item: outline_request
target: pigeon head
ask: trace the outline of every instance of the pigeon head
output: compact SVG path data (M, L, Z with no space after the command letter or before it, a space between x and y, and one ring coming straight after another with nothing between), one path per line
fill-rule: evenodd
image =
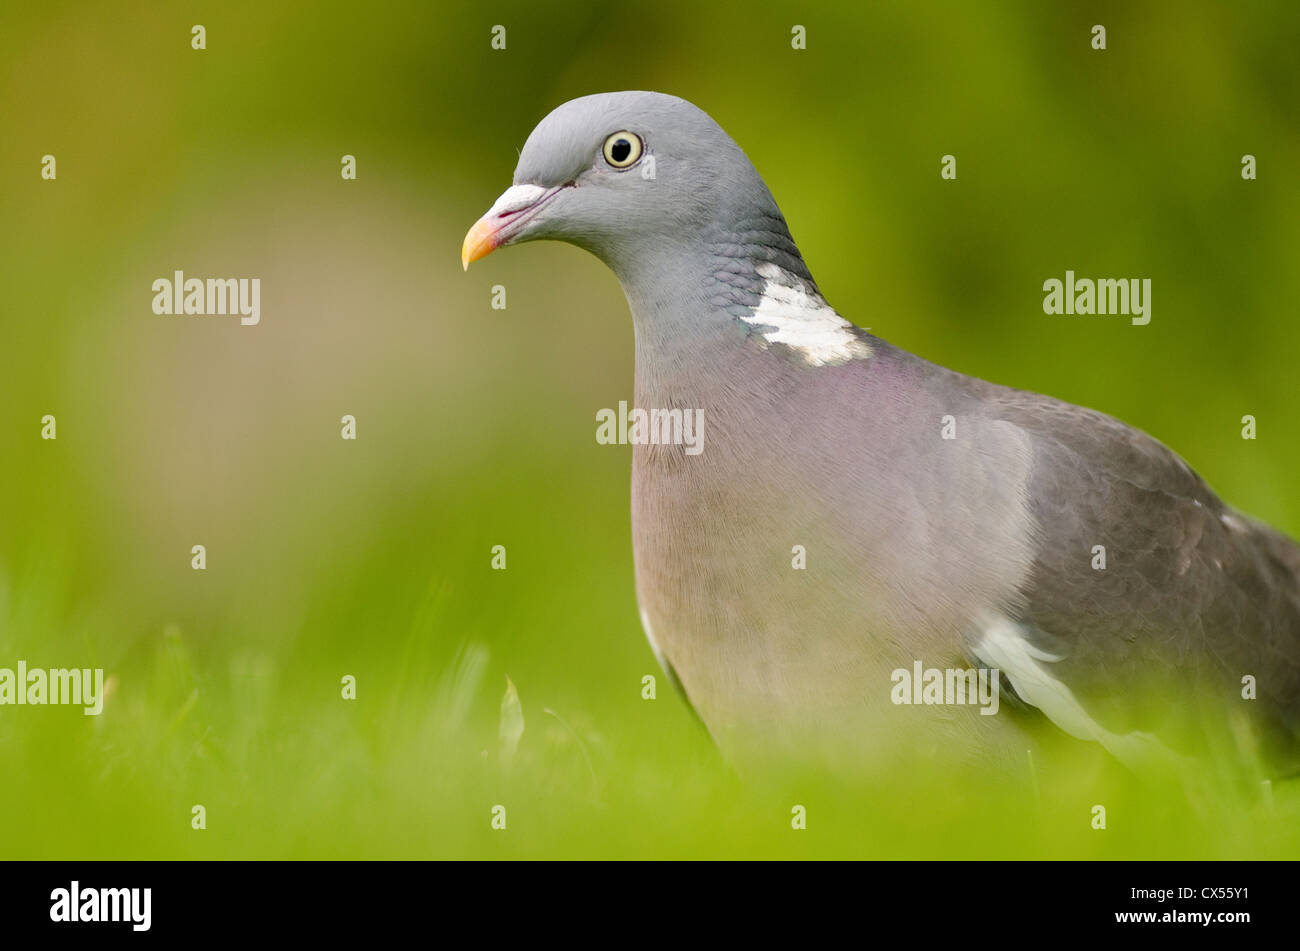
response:
M702 247L743 247L745 235L763 235L788 258L798 256L775 202L748 158L712 118L688 101L660 93L632 91L585 96L562 104L542 120L530 134L520 154L512 184L470 230L461 249L464 267L499 247L539 239L563 240L594 253L623 279L665 260L699 251Z

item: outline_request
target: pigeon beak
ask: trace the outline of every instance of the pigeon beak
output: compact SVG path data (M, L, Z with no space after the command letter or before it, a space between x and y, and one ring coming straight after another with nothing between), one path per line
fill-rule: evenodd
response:
M463 269L467 271L469 264L484 257L497 247L495 240L497 227L492 220L493 216L489 213L480 219L473 225L464 238L461 257Z
M484 257L497 248L517 237L526 221L565 186L559 186L549 189L533 184L514 185L505 191L487 212L474 224L466 235L462 247L462 266L467 271L469 264Z

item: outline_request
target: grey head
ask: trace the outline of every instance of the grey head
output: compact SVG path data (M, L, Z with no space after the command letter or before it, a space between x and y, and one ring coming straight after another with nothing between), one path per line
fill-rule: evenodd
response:
M811 285L811 279L772 196L746 155L708 114L681 98L653 92L630 91L591 95L565 102L542 120L530 134L520 154L512 185L470 231L461 250L464 267L499 247L539 239L561 240L588 250L605 262L627 287L652 278L660 281L703 259L713 260L726 273L730 262L769 261ZM735 266L733 283L746 284L745 267Z

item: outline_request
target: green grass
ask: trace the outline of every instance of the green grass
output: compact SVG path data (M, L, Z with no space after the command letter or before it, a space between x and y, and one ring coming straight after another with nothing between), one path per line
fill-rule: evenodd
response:
M1220 777L1190 798L1177 784L1137 778L1094 749L1074 742L1035 763L1036 785L1026 769L1003 773L900 757L846 779L810 771L736 776L662 677L657 700L642 700L640 677L655 670L633 624L611 625L608 657L554 664L548 639L564 632L523 618L543 615L551 581L531 582L522 556L487 583L524 587L517 604L484 605L467 576L484 572L487 559L458 578L434 580L420 564L396 585L389 566L400 554L381 545L342 567L293 631L228 632L176 624L119 635L128 648L104 661L114 686L99 718L69 707L5 708L0 719L0 748L8 778L0 787L4 856L32 858L884 858L1294 858L1300 855L1300 796L1279 786L1271 802ZM67 628L63 639L0 640L4 656L63 659L85 641ZM500 731L506 674L516 684L524 728L514 757L504 756ZM616 599L562 599L566 622L581 630L608 624ZM573 571L620 591L621 558L573 550ZM4 591L4 631L20 616L35 630L56 630L13 588ZM490 648L488 634L506 616L518 631L517 647ZM379 575L396 591L385 603L363 606ZM358 677L357 700L341 698L344 673ZM190 828L195 803L206 808L206 830ZM807 809L807 829L790 827L795 804ZM1092 829L1093 806L1105 805L1107 829ZM506 806L506 830L490 827L495 805ZM58 561L43 568L57 579Z

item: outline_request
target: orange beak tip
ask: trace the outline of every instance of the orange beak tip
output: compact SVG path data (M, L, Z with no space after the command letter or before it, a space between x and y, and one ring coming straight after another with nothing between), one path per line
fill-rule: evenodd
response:
M466 235L463 243L461 256L463 269L468 270L469 264L486 256L496 247L496 229L491 223L484 219L479 219Z

